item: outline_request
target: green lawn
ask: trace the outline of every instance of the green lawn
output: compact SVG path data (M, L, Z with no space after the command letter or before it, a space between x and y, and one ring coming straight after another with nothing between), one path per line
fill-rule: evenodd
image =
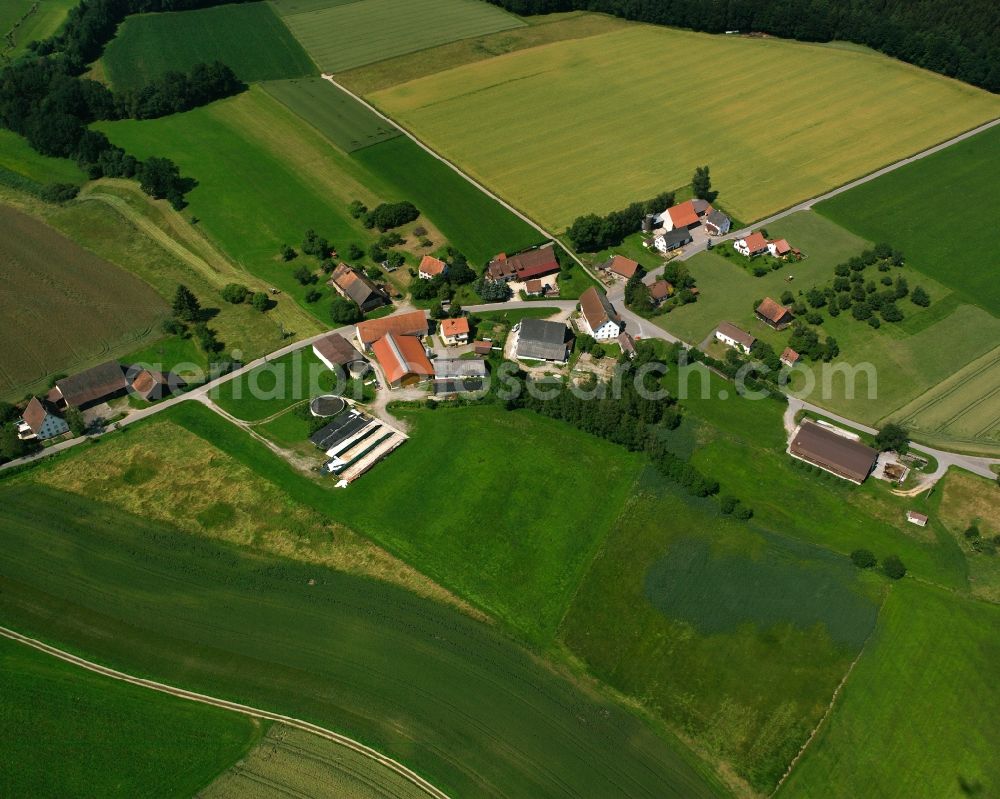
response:
M466 38L523 26L523 21L499 8L474 0L422 0L418 13L408 0L363 0L347 3L336 0L303 5L301 0L276 0L275 6L294 35L324 71L335 72Z
M405 137L399 137L355 152L352 157L373 176L393 188L396 195L410 200L432 219L445 236L477 266L483 265L500 252L514 253L541 242L543 235L517 217L450 168Z
M816 206L817 210L848 229L873 240L887 240L905 252L909 264L958 293L963 301L978 305L995 316L1000 315L1000 285L995 272L995 221L1000 211L1000 200L996 188L1000 180L1000 127L994 127L947 149L858 187Z
M817 329L821 337L834 336L840 348L840 360L849 365L873 364L877 380L869 391L870 380L863 371L858 373L853 398L843 377L831 372L831 391L823 392L823 364L812 364L817 387L807 399L831 410L873 425L927 392L993 348L1000 339L1000 319L951 295L947 288L905 265L897 274L906 277L910 286L923 285L932 298L931 306L923 310L906 299L898 303L906 318L899 324L884 323L877 331L845 312L833 319L823 310L823 324ZM699 301L655 318L656 323L696 346L709 336L720 321L729 321L772 344L779 353L787 344L791 331L775 332L758 320L753 313L757 301L768 295L777 300L786 289L795 294L833 283L834 267L870 245L817 213L800 212L768 227L770 237L783 237L806 254L804 262L790 263L758 279L746 267L747 260L735 254L725 259L718 251L699 254L686 262L700 289ZM875 280L883 275L869 268L864 279Z
M0 49L0 64L4 57L13 58L22 54L31 41L46 39L57 31L64 21L69 10L78 4L76 0L45 0L41 3L34 0L6 0L0 7L0 35L3 39Z
M880 616L876 633L845 687L833 713L778 796L797 799L872 796L905 799L935 799L996 796L1000 791L1000 763L995 754L1000 734L1000 699L995 689L996 665L1000 656L1000 610L996 606L967 600L906 580L894 586Z
M717 792L676 748L641 721L591 691L583 691L482 623L391 586L309 565L255 555L189 535L110 505L26 483L0 488L0 536L5 553L0 565L0 622L113 666L210 694L259 705L339 730L400 760L453 796L566 796L703 797ZM234 428L232 432L259 451L262 446ZM335 496L321 489L329 508Z
M270 81L265 84L265 90L318 130L340 149L348 153L401 135L400 131L334 85L319 76L281 81Z
M8 797L75 796L130 797L141 796L191 796L245 754L260 737L260 724L246 717L99 676L3 637L0 641L0 730L4 742L6 767L0 770L0 794Z
M847 558L772 533L754 523L749 525L720 516L716 502L692 500L653 476L636 491L577 594L559 632L568 646L608 683L640 701L698 743L712 757L731 764L757 791L770 791L819 718L832 692L875 624L879 586L875 581L861 580Z
M267 2L225 5L190 11L133 15L127 18L105 51L102 60L108 78L116 90L141 88L168 71L187 71L197 63L221 61L231 68L245 82L306 76L316 73L316 67Z

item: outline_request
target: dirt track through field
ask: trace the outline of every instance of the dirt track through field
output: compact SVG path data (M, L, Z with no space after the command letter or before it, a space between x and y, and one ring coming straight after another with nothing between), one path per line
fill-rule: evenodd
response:
M76 666L112 679L153 690L186 700L197 702L256 718L278 722L315 735L338 744L360 754L399 775L434 799L451 799L448 795L405 766L371 748L340 734L302 720L190 691L147 679L137 677L103 666L19 633L8 628L0 626L0 635L28 646Z

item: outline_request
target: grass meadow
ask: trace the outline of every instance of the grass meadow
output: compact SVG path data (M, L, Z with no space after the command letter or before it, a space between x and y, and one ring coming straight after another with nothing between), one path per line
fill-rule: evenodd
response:
M336 729L397 758L452 795L503 795L561 797L568 793L644 797L717 795L718 790L673 744L607 699L573 684L482 623L397 588L308 564L264 557L188 534L117 507L38 485L8 485L1 489L0 528L5 554L0 567L0 619L6 625L72 649L107 664L213 695L256 704ZM233 428L234 434L260 458L261 446Z
M952 290L965 302L979 306L995 316L1000 316L1000 282L996 277L995 221L1000 211L1000 201L996 189L1000 181L1000 127L993 128L818 205L816 210L849 230L872 240L886 240L904 251L910 265Z
M191 11L131 15L124 21L102 57L105 74L116 90L139 89L169 71L187 71L198 62L222 61L246 82L307 76L316 73L316 67L267 2L224 5Z
M0 129L0 168L16 173L40 184L53 183L70 183L79 185L85 181L86 175L72 160L43 156L29 146L25 138L11 131Z
M1000 655L1000 610L994 605L967 600L907 579L893 587L881 612L876 632L846 684L832 714L778 795L798 799L876 796L915 799L996 795L1000 789L1000 764L994 754L1000 731L1000 701L995 690L996 663Z
M301 0L276 0L274 6L294 35L323 71L336 72L407 53L467 38L523 26L521 20L497 7L474 0L422 0L418 11L406 0L360 0L348 3L338 1L302 4Z
M0 770L0 792L5 796L94 796L127 798L141 795L189 796L199 791L253 747L261 733L259 723L242 716L99 676L3 637L0 641L0 693L3 697L0 731L4 741L6 767Z
M4 286L0 292L5 345L0 361L0 396L18 399L52 373L66 372L125 354L141 343L159 337L158 325L168 314L168 305L151 287L76 243L46 224L5 205L0 205L0 283Z
M989 391L983 389L995 376L980 361L996 360L993 351L1000 336L1000 319L950 293L949 289L908 266L897 272L908 280L910 286L923 285L932 298L932 306L922 310L905 299L899 304L906 317L900 324L885 323L878 331L844 313L833 319L826 312L818 333L836 338L843 359L852 364L871 363L876 369L875 397L870 397L868 377L859 372L852 397L844 377L832 378L830 394L822 395L822 375L817 372L817 390L808 400L873 426L888 417L907 416L915 429L931 432L938 425L919 419L928 400L943 390L937 387L955 382L947 419L968 408L965 424L946 432L957 438L964 436L988 440L996 431L996 414L990 414ZM835 266L871 245L821 216L802 211L767 227L771 237L783 237L807 255L804 261L787 265L760 278L752 276L741 257L724 258L717 252L702 253L685 262L700 287L699 301L655 318L655 323L695 345L709 337L720 321L730 321L782 351L792 331L775 332L755 318L754 307L765 295L778 299L786 289L796 294L832 283ZM959 378L968 369L976 372L983 384ZM944 405L934 403L935 412L943 413Z
M842 675L874 627L880 587L873 581L860 580L849 560L823 549L771 534L765 529L721 517L714 502L692 500L652 475L636 491L578 591L559 632L563 640L600 677L667 720L711 759L727 764L762 794L772 788L819 718Z
M964 532L974 525L978 530L980 542L988 542L1000 535L1000 503L995 501L996 482L953 467L938 485L931 499L931 521L953 537L967 554L969 574L969 586L973 596L993 602L1000 602L1000 557L987 547L978 553L974 548L974 541L967 538Z
M696 165L709 164L723 204L739 219L755 220L931 145L998 115L1000 100L987 93L870 52L769 39L715 36L638 24L619 31L513 52L430 75L370 94L371 101L510 202L550 229L564 230L579 213L605 212L687 184ZM925 114L930 106L949 108L948 114Z
M402 135L399 130L326 80L317 77L280 81L268 81L264 87L266 91L323 134L337 147L347 153Z
M0 48L0 62L21 55L31 41L45 39L55 33L63 23L69 10L77 4L76 0L47 0L40 2L33 0L6 0L0 7L0 35L3 39Z
M294 796L305 796L316 799L426 799L427 793L387 768L348 748L297 729L275 723L255 748L238 764L221 776L198 795L204 799L247 799L277 793Z

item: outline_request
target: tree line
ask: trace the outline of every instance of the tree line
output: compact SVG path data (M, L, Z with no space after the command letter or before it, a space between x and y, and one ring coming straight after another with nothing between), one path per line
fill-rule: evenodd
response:
M933 0L881 0L875 3L862 0L680 0L488 0L517 14L541 14L581 9L602 12L633 20L681 27L712 33L732 31L765 33L789 39L818 42L845 40L868 46L887 55L995 92L1000 92L1000 16L996 12L995 0L952 0L946 4Z
M575 249L580 252L596 252L611 247L620 245L625 237L640 230L644 217L648 214L659 214L674 204L675 193L667 191L645 202L634 202L624 209L614 211L602 217L595 214L588 214L576 218L568 230L567 234Z
M114 93L101 83L82 77L89 63L99 56L123 19L130 13L192 9L219 4L220 0L84 0L70 11L62 31L49 39L29 44L26 54L0 71L0 125L25 137L31 147L46 156L76 159L92 180L101 176L138 178L143 189L156 199L167 199L176 207L184 207L184 196L196 183L181 176L177 165L165 158L150 158L144 163L112 144L104 134L89 127L93 122L126 118L147 119L184 111L243 90L245 86L227 66L221 63L197 64L187 73L169 72L138 90Z

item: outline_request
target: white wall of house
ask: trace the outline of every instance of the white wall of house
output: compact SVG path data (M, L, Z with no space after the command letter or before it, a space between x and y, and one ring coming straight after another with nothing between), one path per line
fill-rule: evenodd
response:
M621 331L620 325L610 320L607 321L596 330L592 331L591 335L597 340L602 341L613 339L617 339Z
M452 335L442 335L441 337L445 344L449 346L454 346L467 343L468 341L468 334L464 333Z
M749 352L749 350L740 342L717 330L715 333L715 338L727 346L738 350L742 352Z

